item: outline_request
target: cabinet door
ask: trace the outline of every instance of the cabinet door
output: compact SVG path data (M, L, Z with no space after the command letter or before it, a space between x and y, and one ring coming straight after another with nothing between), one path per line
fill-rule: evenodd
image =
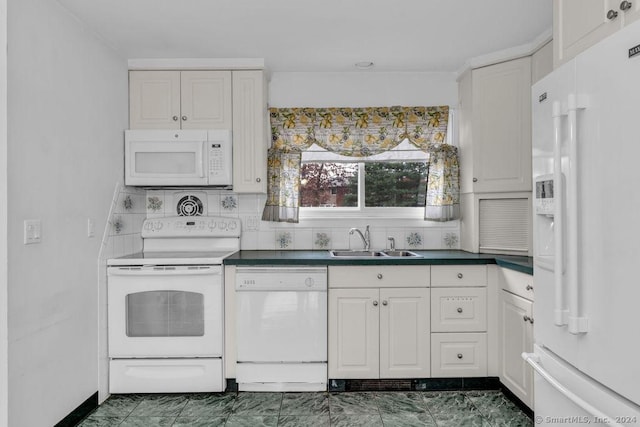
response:
M533 407L533 394L532 369L521 357L522 352L531 352L533 347L533 328L532 317L532 303L522 298L505 291L501 291L500 302L500 310L501 320L500 324L501 360L500 381L520 399L531 408Z
M473 103L473 192L506 192L531 191L531 108L530 104L531 82L531 58L527 57L473 70L472 79Z
M384 288L380 290L380 378L405 378L428 377L430 372L429 297L429 288L400 288L396 289Z
M181 71L181 119L182 129L232 129L231 71Z
M130 71L129 75L130 97L130 129L180 129L180 72L176 71Z
M329 296L328 363L329 377L338 379L347 378L362 379L379 377L379 289L329 289Z
M622 0L554 0L554 41L554 67L574 57L579 53L621 28L623 17L618 5ZM611 19L606 16L611 11L618 13L617 17Z
M232 75L233 83L233 191L240 193L266 193L266 174L267 161L266 156L267 145L266 126L266 99L263 71L234 71Z

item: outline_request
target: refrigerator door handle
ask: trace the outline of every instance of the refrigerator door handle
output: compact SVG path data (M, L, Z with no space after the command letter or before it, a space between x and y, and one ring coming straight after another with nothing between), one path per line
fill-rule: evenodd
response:
M554 195L555 200L554 205L554 250L555 254L554 259L554 324L557 326L563 326L567 324L567 311L564 306L563 291L564 255L564 221L563 216L564 200L564 188L562 176L561 158L562 152L562 116L561 105L559 101L554 101L552 107L554 143L554 148L553 155L554 163L553 177L555 190Z
M613 421L616 417L611 417L605 414L578 396L563 385L540 365L540 357L534 353L529 353L523 352L521 356L544 380L574 403L594 417L601 420L608 420L607 425L614 427L624 427L623 425Z
M568 331L572 334L588 333L588 319L585 317L579 317L579 289L578 276L579 272L578 247L578 166L578 145L579 143L577 131L577 110L582 109L578 105L576 94L570 94L568 97L569 149L569 171L567 203L567 217L573 219L568 223L567 244L569 263L568 274L569 278L568 283L568 306L569 310L568 327Z

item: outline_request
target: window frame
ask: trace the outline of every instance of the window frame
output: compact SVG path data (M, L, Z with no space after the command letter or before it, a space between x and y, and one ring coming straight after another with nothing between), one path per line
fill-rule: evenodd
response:
M358 207L338 207L326 208L316 207L300 207L299 216L300 219L328 219L351 218L388 218L411 219L424 219L424 206L420 207L368 207L364 206L365 194L365 162L351 162L358 164Z

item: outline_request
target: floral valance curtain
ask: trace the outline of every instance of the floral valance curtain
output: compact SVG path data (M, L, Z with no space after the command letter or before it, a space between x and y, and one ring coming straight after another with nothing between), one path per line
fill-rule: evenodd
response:
M426 218L443 221L457 218L459 196L457 148L445 144L449 113L449 106L430 107L379 107L357 108L270 108L272 147L269 151L268 162L268 196L262 220L275 221L298 222L301 153L315 143L323 149L346 156L363 158L391 150L407 138L417 149L430 153L429 169ZM446 209L428 209L431 203L435 206L452 206Z

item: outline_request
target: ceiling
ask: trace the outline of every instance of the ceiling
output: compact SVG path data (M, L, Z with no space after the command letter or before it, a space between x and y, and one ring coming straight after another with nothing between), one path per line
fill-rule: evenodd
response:
M62 5L127 59L152 58L262 58L270 71L356 71L355 62L374 61L373 71L419 71L456 72L470 59L532 42L552 27L552 0L234 0L57 0Z

